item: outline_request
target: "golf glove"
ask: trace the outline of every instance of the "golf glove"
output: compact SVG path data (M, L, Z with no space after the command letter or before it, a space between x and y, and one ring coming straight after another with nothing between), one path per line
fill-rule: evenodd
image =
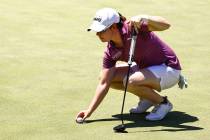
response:
M181 74L179 80L178 85L180 89L183 89L188 87L187 79L182 75Z

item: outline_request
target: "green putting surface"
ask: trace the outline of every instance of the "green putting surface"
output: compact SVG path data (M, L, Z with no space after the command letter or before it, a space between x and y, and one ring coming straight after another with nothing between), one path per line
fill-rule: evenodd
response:
M193 1L189 0L181 1L172 0L168 1L164 0L160 1L154 0L132 0L101 1L91 0L87 1L83 0L61 0L57 1L49 0L0 0L0 140L93 140L91 139L100 140L125 140L129 139L154 140L154 139L161 140L196 140L201 139L205 140L209 139L210 124L210 113L209 109L210 87L209 76L210 78L210 49L209 45L210 35L209 31L210 19L210 0L202 1ZM97 83L102 61L103 52L106 45L100 42L94 32L86 32L96 11L103 7L109 7L116 8L120 13L128 18L135 15L141 14L158 15L166 18L171 24L171 28L163 32L156 33L171 46L178 56L181 62L183 70L183 74L188 78L189 87L184 90L180 90L177 85L172 89L161 92L161 96L166 94L175 107L173 109L164 120L156 122L144 121L145 114L139 115L130 115L128 112L131 107L136 105L138 101L137 97L131 94L127 94L124 114L126 129L129 133L117 134L112 131L113 127L121 123L119 119L123 95L123 92L111 89L103 102L87 121L87 123L81 125L75 122L75 117L79 111L87 108L94 94Z

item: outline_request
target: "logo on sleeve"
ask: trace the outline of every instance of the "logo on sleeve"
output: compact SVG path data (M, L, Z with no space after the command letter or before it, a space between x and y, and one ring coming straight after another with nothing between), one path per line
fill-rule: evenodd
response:
M113 61L114 60L118 60L122 54L122 52L120 51L115 52L112 56Z

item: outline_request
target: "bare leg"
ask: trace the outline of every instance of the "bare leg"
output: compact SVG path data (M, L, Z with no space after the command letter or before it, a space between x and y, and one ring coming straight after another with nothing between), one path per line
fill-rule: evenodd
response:
M128 89L128 91L136 95L140 98L146 99L154 103L154 104L158 104L163 101L163 99L158 93L153 90L155 90L159 91L160 89L160 83L159 85L160 79L156 78L149 70L145 69L143 69L143 70L132 73L129 78ZM124 67L117 67L116 73L111 85L111 89L112 88L120 90L124 90L123 81L127 73L128 67Z
M162 102L163 100L163 98L157 93L152 89L145 86L130 86L129 84L128 89L128 91L136 95L141 98L146 99L150 101L154 104L158 104Z

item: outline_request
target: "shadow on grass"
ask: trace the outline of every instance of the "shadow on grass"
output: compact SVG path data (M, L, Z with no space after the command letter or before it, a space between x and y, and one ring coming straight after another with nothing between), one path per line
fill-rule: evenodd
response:
M129 121L131 122L125 124L126 128L146 127L152 127L159 126L168 127L170 128L165 128L158 130L143 131L143 132L147 132L164 131L171 131L169 132L184 131L201 130L204 128L194 126L186 125L184 125L184 123L195 122L199 120L197 117L193 116L190 115L183 112L175 111L171 111L173 112L168 113L165 119L164 119L160 121L149 121L145 120L145 115L146 117L147 113L143 114L123 114L123 116L124 120ZM113 118L102 119L94 120L87 120L86 122L88 123L104 121L120 121L121 118L121 114L117 114L112 116ZM118 122L120 123L122 122Z

